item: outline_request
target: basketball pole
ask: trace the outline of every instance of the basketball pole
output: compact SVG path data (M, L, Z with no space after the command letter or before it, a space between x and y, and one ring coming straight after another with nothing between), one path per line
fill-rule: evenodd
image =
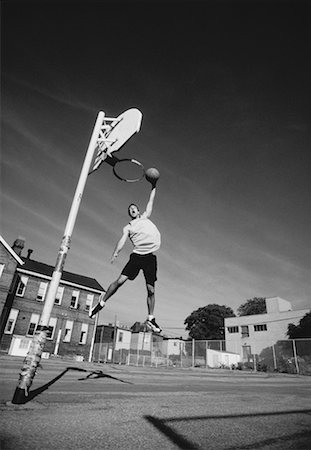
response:
M72 234L84 190L93 159L98 139L104 119L105 113L101 111L98 114L82 168L74 196L61 243L52 277L47 293L39 324L33 337L29 351L23 362L23 365L19 375L19 379L12 401L13 404L25 404L28 400L28 395L38 366L41 360L41 356L45 345L50 318L66 258L70 246Z

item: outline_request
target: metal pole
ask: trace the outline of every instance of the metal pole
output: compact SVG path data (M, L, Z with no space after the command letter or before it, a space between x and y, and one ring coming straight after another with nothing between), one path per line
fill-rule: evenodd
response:
M299 374L299 367L297 357L296 346L294 338L293 340L293 349L295 362L296 370L297 374Z
M54 270L47 294L39 323L28 353L24 360L23 366L20 373L17 387L13 396L12 403L17 404L24 404L27 400L28 394L39 364L46 340L48 326L50 318L61 277L67 254L70 247L71 237L85 186L92 162L97 141L105 114L100 110L97 118L80 175L76 189L62 240L59 250Z
M90 349L88 362L92 362L93 357L93 353L95 342L96 331L98 322L99 315L97 314L95 318L95 322L94 327L92 339Z
M277 370L277 363L275 349L274 343L272 346L273 359L274 363L274 369Z
M192 367L194 368L195 359L194 355L195 349L195 341L196 340L192 339Z
M114 365L115 361L116 346L117 332L117 324L116 326L117 320L117 316L115 315L114 325L113 342L113 351L112 362Z
M183 367L182 363L182 359L183 345L183 341L181 341L180 344L180 367Z
M58 332L57 338L54 350L54 353L53 354L57 356L58 354L59 346L61 338L62 330L62 328L60 328Z

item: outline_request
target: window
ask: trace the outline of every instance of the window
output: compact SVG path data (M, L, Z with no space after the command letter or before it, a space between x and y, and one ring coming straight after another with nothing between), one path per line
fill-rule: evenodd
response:
M57 318L50 318L47 333L47 339L48 339L52 340L54 336L55 328L56 328Z
M247 326L241 326L242 337L249 337L249 327Z
M254 325L254 330L255 332L262 331L267 331L267 325L265 324L257 324L259 325Z
M39 288L36 299L39 301L44 301L44 299L46 294L47 286L48 288L48 283L46 282L40 282Z
M15 309L11 309L6 325L4 332L6 334L11 334L13 333L17 318L19 311L20 310Z
M86 303L85 310L88 311L90 310L93 304L94 296L93 294L88 294L87 297Z
M124 333L120 331L119 330L118 342L123 342L123 337Z
M1 278L5 265L4 264L0 264L0 276Z
M230 326L232 327L228 327L227 329L229 333L238 333L239 331L239 327L237 326Z
M76 290L75 289L72 293L72 295L70 305L71 308L77 308L78 306L78 301L80 292Z
M63 342L70 342L73 328L73 321L71 321L67 320L65 326L65 331L64 335Z
M31 317L27 333L27 335L32 336L35 334L35 331L37 327L39 320L39 315L37 314L32 314Z
M25 338L23 339L21 339L19 345L19 349L24 350L29 350L30 342L29 344L29 339Z
M57 290L57 291L54 303L60 305L61 303L64 291L64 287L63 286L59 286Z
M87 339L88 325L89 324L83 323L82 322L80 338L79 343L82 344L86 344Z
M245 345L242 346L243 354L243 360L249 360L249 359L251 355L251 346Z
M28 277L24 276L21 276L20 281L19 281L16 293L17 296L24 296L24 295L28 280Z

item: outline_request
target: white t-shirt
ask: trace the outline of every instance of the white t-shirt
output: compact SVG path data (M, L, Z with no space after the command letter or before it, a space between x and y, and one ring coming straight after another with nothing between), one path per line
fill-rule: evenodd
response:
M134 247L133 252L137 254L143 255L157 251L160 247L161 243L161 236L159 231L152 221L147 218L145 213L139 217L133 220L124 228L129 230L129 237Z

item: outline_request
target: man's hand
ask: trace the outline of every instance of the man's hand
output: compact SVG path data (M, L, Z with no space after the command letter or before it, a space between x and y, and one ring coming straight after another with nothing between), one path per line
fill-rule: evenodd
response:
M149 180L148 178L148 182L151 184L152 188L155 188L158 181L158 179Z

